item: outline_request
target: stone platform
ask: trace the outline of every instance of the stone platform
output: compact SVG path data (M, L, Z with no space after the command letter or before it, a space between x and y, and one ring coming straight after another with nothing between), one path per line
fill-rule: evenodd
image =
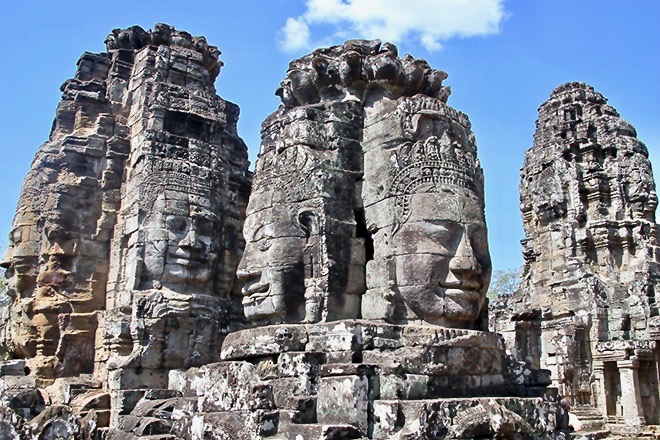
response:
M276 325L239 331L228 335L223 345L221 356L225 361L170 374L170 388L180 392L182 397L172 413L173 433L185 438L195 438L209 432L219 438L369 438L380 439L403 438L473 438L481 436L522 435L514 438L557 438L566 424L567 413L558 403L556 390L546 388L550 378L543 371L526 369L511 361L505 354L500 336L493 333L418 325L394 325L355 320L318 324Z

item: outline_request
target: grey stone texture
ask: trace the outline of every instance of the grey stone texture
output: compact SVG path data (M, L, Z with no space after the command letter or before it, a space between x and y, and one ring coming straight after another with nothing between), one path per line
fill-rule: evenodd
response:
M484 328L485 298L491 266L487 243L483 201L483 174L476 156L476 145L467 116L446 105L450 89L441 84L447 75L410 56L398 58L396 47L376 41L357 40L313 53L291 63L278 94L284 104L262 124L262 142L245 224L246 247L237 276L245 283L243 303L247 320L257 325L281 323L309 323L366 317L394 323L418 322L464 328Z
M228 334L221 349L222 362L170 374L170 388L178 390L197 407L172 414L190 438L201 438L204 432L235 438L476 438L556 438L564 435L567 417L555 391L547 388L549 375L507 357L501 337L487 331L486 293L491 269L484 213L483 175L468 117L445 104L450 90L441 84L447 75L410 56L399 59L394 45L358 40L318 51L292 62L279 91L283 105L262 124L262 138L244 230L246 245L237 275L242 284L245 329Z
M646 146L636 137L635 129L618 114L602 95L585 83L567 83L557 88L540 108L533 145L526 153L521 175L520 194L525 238L522 243L525 260L522 280L517 293L496 303L492 329L503 333L510 349L522 360L551 371L553 384L572 405L575 413L593 430L620 432L644 432L644 425L659 425L660 401L658 382L658 363L660 359L657 330L660 257L656 216L657 196Z
M484 210L483 174L468 116L447 105L446 74L411 56L399 57L395 46L378 41L354 40L293 60L277 92L283 104L261 124L262 141L253 176L248 170L247 149L237 134L238 107L218 97L213 83L221 68L218 48L171 26L159 24L148 32L136 26L110 33L106 53L83 55L75 78L66 83L50 140L40 149L23 188L4 266L9 268L12 303L3 318L2 338L15 360L0 363L0 435L21 438L126 439L370 439L567 438L568 411L556 388L548 387L556 377L532 356L510 356L501 335L488 330L487 292L491 270ZM629 182L620 186L620 198L585 196L581 206L601 212L605 203L617 199L617 238L626 230L646 233L644 244L656 240L647 152L604 101L599 110L608 117L597 130L629 134L622 142L633 159L619 166ZM660 331L660 322L650 312L642 323L637 313L616 335L598 346L605 375L615 362L621 389L637 390L640 403L648 402L650 373L641 373ZM567 198L530 173L526 218L552 219ZM647 292L655 258L628 233L630 252L601 257L627 267L643 259L647 273L638 269L621 283ZM518 301L530 312L516 315L527 341L537 334L537 295L531 293ZM578 281L590 266L561 256L566 268ZM578 110L566 112L566 137L594 131L570 122ZM530 239L526 256L540 259L546 236L538 244ZM584 255L601 256L602 247L585 245ZM611 304L612 316L620 317L624 306ZM539 172L562 164L553 157ZM570 155L585 157L577 142ZM551 124L537 139L552 135ZM633 409L623 404L625 421ZM618 305L630 296L618 294Z
M369 438L471 438L480 434L488 437L519 435L523 438L553 438L560 436L565 423L566 412L558 403L556 390L546 388L550 378L513 361L504 354L504 346L500 337L493 333L425 325L396 325L365 320L342 320L333 322L310 324L281 324L241 330L228 335L223 344L223 362L170 374L170 387L193 399L196 410L177 414L179 424L197 427L200 431L217 429L207 418L212 415L251 411L250 418L263 414L258 430L269 428L268 419L274 422L273 438ZM353 437L331 437L323 431L331 427ZM233 432L242 427L226 418L226 430ZM252 431L236 438L261 438Z
M3 317L2 340L11 356L25 359L25 370L12 372L20 376L26 371L49 402L65 404L82 418L93 407L98 427L106 426L132 407L146 388L166 389L169 369L198 366L218 359L223 336L229 331L235 273L243 246L241 232L250 184L246 146L237 134L238 106L217 97L214 83L222 64L219 50L204 39L159 23L149 32L137 26L114 30L106 39L107 53L85 53L79 61L75 77L65 82L49 141L40 147L23 186L3 265L7 268L12 303ZM71 390L87 388L89 400L76 402ZM40 406L35 402L16 402L8 407L35 409ZM83 436L84 425L77 428L67 427L70 436Z

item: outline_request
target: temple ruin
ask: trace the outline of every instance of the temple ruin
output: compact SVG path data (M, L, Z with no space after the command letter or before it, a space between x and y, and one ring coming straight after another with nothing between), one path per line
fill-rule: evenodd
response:
M495 309L501 335L489 329L488 290L491 272L485 215L484 178L468 116L448 105L447 74L380 41L352 40L293 60L278 91L282 104L262 123L260 152L253 173L248 170L247 147L237 134L238 106L217 96L214 82L220 71L219 50L204 39L161 23L148 32L137 26L114 30L106 40L107 52L82 55L74 78L65 82L49 141L41 146L25 180L4 260L13 301L1 321L0 338L13 359L0 362L0 437L27 439L368 439L569 438L569 410L603 414L593 425L630 427L629 434L645 434L638 427L658 424L658 316L654 290L658 272L656 197L646 148L599 94L579 83L560 87L542 108L534 148L527 153L521 186L525 227L525 283L519 295Z
M3 320L2 339L11 356L22 360L27 377L5 379L12 399L28 408L15 408L21 415L30 414L44 401L66 405L82 418L92 410L97 425L116 425L120 416L131 409L147 389L166 389L169 370L197 366L218 360L223 336L232 328L231 304L235 273L243 246L241 231L250 183L247 148L236 132L239 107L216 96L214 83L221 66L218 49L201 38L159 23L151 32L136 26L111 32L106 41L107 53L85 53L78 62L76 75L65 82L49 141L40 147L23 186L4 261L14 301Z
M557 88L539 110L533 147L527 151L521 174L520 192L525 238L522 242L525 261L521 286L516 294L499 305L495 329L503 333L511 350L519 359L552 372L553 384L572 405L577 416L595 430L623 433L643 433L646 425L660 425L658 322L657 286L660 281L658 229L655 219L657 199L647 148L636 136L635 129L620 117L601 94L583 83L567 83Z

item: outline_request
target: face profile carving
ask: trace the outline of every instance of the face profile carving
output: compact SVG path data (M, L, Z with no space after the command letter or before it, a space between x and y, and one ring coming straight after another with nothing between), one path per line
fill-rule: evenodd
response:
M301 321L302 315L300 304L304 295L304 277L303 248L305 244L305 234L290 211L285 205L278 209L274 208L250 217L246 221L246 247L237 274L238 280L244 283L242 290L245 318L250 321L263 322Z
M466 117L437 100L426 97L401 98L388 108L389 112L375 115L369 129L382 130L381 125L390 127L393 114L398 120L400 131L390 130L366 153L364 187L367 223L374 234L375 260L367 266L368 279L374 280L367 294L368 301L389 302L387 315L377 317L393 322L422 322L456 328L479 328L490 278L491 268L484 212L483 175L476 156L476 146Z
M282 207L271 211L272 217L260 226L252 223L262 217L252 217L247 223L246 231L255 231L250 235L246 236L247 244L238 272L238 279L244 283L242 288L244 313L248 321L275 322L318 322L327 318L328 314L327 306L328 290L327 250L323 238L323 220L316 207L306 207L303 203L301 207Z
M413 116L410 130L417 139L413 142L405 142L393 156L391 195L395 196L396 212L392 243L398 290L411 311L425 322L446 326L469 327L477 320L484 303L490 277L490 261L483 205L483 179L475 157L476 148L470 144L471 136L461 125L451 121L424 116Z
M255 167L255 173L243 233L246 244L237 276L242 286L242 302L245 318L252 326L279 323L312 323L359 317L359 296L364 290L364 260L359 249L361 239L356 236L355 206L359 201L358 182L361 170L361 153L358 141L361 127L361 107L354 101L331 101L288 109L283 107L268 118L262 127L261 151Z

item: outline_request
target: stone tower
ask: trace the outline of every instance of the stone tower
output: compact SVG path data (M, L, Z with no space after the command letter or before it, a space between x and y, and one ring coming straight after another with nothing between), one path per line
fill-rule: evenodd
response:
M490 438L522 435L526 438L555 438L565 426L565 414L543 371L529 370L506 356L500 336L487 331L485 297L491 271L484 214L483 177L468 116L446 105L450 90L442 84L446 74L411 56L399 57L395 46L377 41L356 40L318 50L291 63L279 92L283 105L262 124L262 142L244 229L246 248L238 269L247 327L226 336L220 353L224 361L170 375L170 386L198 403L196 409L174 420L172 431L183 438L210 435L220 438L374 438Z
M185 368L211 362L230 326L231 294L243 243L241 231L250 183L246 146L236 133L239 107L218 97L213 83L220 71L219 50L204 39L159 23L151 32L137 26L114 30L106 39L107 53L85 53L79 61L75 77L65 82L49 141L40 147L23 186L3 265L7 268L13 302L4 318L2 338L13 357L25 359L31 376L42 386L64 381L84 382L82 386L110 389L114 412L129 411L121 406L128 390L167 387L167 372L173 368ZM55 403L62 396L50 396Z
M525 261L521 286L512 300L515 331L510 340L521 359L551 370L553 382L574 405L579 416L596 421L598 413L612 425L659 424L660 399L658 393L658 295L660 291L660 251L655 216L657 197L647 149L629 123L623 120L600 93L584 83L567 83L554 90L549 99L540 107L533 147L527 151L521 173L520 194L525 238L522 242Z
M484 217L483 174L476 155L476 145L467 116L445 105L450 89L442 85L447 73L430 68L426 62L407 56L399 60L394 45L355 40L342 46L322 49L291 63L279 93L284 104L263 123L261 152L257 163L245 230L247 244L238 276L244 283L246 318L256 324L330 321L360 317L394 323L426 323L469 329L480 329L491 268ZM442 243L424 242L424 238L440 234L448 239Z
M483 174L468 116L447 105L446 74L411 56L399 57L395 45L357 39L319 50L292 62L278 92L283 104L262 124L262 142L250 196L245 145L236 134L237 107L216 96L213 81L220 68L217 49L170 26L158 24L152 32L137 27L113 31L106 42L108 53L83 56L70 105L58 112L53 140L43 148L46 159L30 172L7 260L15 299L4 335L14 351L27 359L30 375L22 376L25 359L0 363L0 415L0 430L40 438L199 438L244 439L565 438L567 414L546 371L529 367L507 355L500 335L487 331L487 292L491 269L484 210ZM81 306L70 299L77 290L93 292L85 296L86 328L73 319ZM71 332L77 336L75 348L50 341L65 340ZM76 153L64 160L65 145Z

